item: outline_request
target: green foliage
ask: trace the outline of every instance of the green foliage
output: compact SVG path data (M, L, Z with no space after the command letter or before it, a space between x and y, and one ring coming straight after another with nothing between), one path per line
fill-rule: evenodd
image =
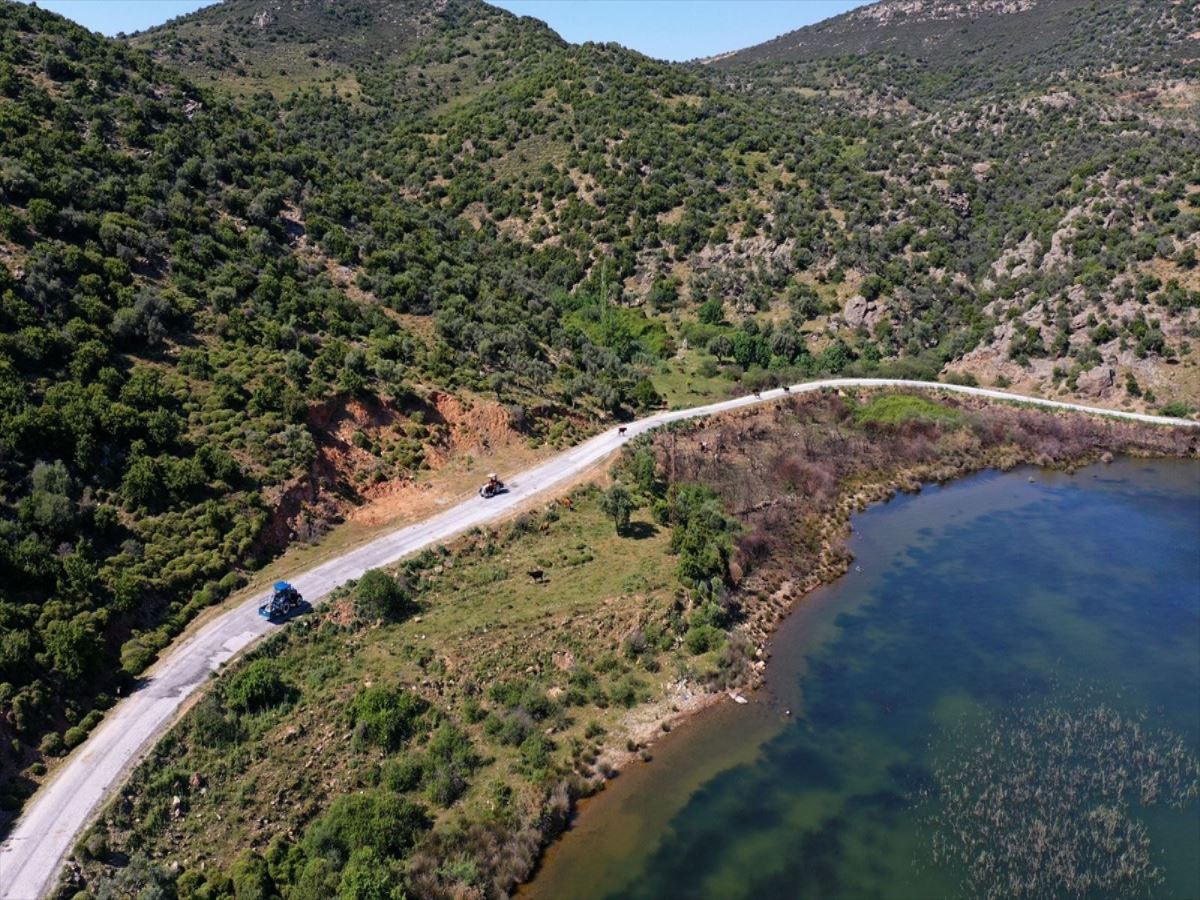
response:
M226 702L231 709L241 712L250 713L259 712L286 701L294 694L294 689L283 678L275 661L269 659L261 658L251 662L234 675L225 690Z
M458 799L466 789L471 774L480 762L468 735L452 723L444 722L434 733L426 750L428 761L424 775L429 800L440 806L448 806Z
M1178 418L1186 418L1192 415L1193 409L1189 404L1181 401L1176 401L1163 405L1159 410L1160 415Z
M606 515L613 519L618 534L624 533L629 527L631 514L634 507L633 499L627 488L618 483L613 485L602 494L600 504L602 509Z
M912 421L930 422L952 427L960 423L963 417L961 412L916 394L884 394L876 396L855 410L854 417L858 425L894 428Z
M429 705L419 695L403 688L391 688L379 685L361 689L351 701L348 707L349 720L353 726L356 742L374 744L387 750L398 750L414 733Z
M233 865L230 873L232 880L235 900L268 900L279 895L269 873L266 860L254 850L246 850Z
M415 608L410 592L395 578L381 570L373 569L363 573L354 590L354 610L358 618L369 621L398 621L412 612Z
M659 521L672 526L671 550L679 556L678 575L685 585L693 586L727 578L732 543L732 534L737 524L725 515L719 499L710 487L698 484L678 483L669 487L665 498L656 505L655 514Z
M689 627L684 636L684 644L689 653L696 655L716 649L724 643L725 634L722 630L711 625L694 625Z
M1170 360L1200 293L1186 286L1200 215L1189 191L1198 165L1190 112L1148 98L1188 73L1178 50L1194 30L1188 3L1041 3L967 28L917 14L884 26L853 16L832 27L839 38L769 44L710 67L670 65L608 45L570 46L539 24L475 2L440 8L350 0L334 5L282 4L269 29L249 26L240 4L219 4L133 38L147 55L28 5L0 4L0 676L13 686L0 711L28 750L64 713L142 670L215 594L204 587L279 550L269 501L312 473L327 420L350 395L373 409L401 408L428 389L488 393L516 409L531 437L559 443L570 417L626 415L661 403L649 380L686 338L691 352L707 347L748 390L820 372L930 377L1011 327L1007 350L1017 362L1067 353L1085 362L1070 324L1087 311L1093 342L1122 341L1144 359ZM728 552L716 522L677 528L682 577L696 584L723 577ZM393 478L423 464L423 439L409 435L382 454L370 478ZM359 611L370 622L407 615L409 604L386 591ZM839 328L839 311L854 292L875 304L861 327ZM1144 314L1110 314L1128 300Z
M539 732L533 732L526 737L520 746L520 753L521 763L527 772L534 775L541 775L547 772L552 763L552 755L555 748L552 740Z
M431 824L424 808L404 797L379 791L338 796L323 816L310 825L304 836L303 845L309 856L329 859L338 868L344 867L354 852L366 848L381 858L402 858Z
M337 900L404 900L405 893L402 887L402 875L372 847L360 847L353 851L340 879L337 890Z

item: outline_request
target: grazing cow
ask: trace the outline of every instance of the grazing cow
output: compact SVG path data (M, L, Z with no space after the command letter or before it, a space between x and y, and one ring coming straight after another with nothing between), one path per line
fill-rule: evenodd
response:
M535 569L533 570L527 570L528 575L534 582L540 583L544 581L545 579L544 571L540 569Z
M570 497L562 497L557 501L559 505L567 509L572 509L572 502Z

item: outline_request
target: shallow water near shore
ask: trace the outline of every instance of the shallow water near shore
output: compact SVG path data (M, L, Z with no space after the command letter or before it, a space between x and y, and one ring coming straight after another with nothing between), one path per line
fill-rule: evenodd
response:
M1123 460L1066 474L1028 469L984 473L873 508L854 518L853 565L847 576L805 598L774 636L766 686L745 706L715 707L659 743L650 764L636 764L584 806L572 830L548 852L541 870L521 895L535 898L954 897L1019 894L1014 878L1044 895L1083 885L1088 896L1200 897L1200 804L1194 796L1200 743L1200 462ZM1063 852L1040 852L1040 840Z

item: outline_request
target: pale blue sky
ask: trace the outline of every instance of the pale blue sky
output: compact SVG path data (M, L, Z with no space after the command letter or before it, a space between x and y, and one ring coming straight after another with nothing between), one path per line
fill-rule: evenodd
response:
M543 20L570 42L613 41L657 58L684 60L726 52L759 43L786 32L862 5L866 0L491 0L495 6ZM141 30L209 4L210 0L41 0L37 5L68 17L93 30L109 35Z

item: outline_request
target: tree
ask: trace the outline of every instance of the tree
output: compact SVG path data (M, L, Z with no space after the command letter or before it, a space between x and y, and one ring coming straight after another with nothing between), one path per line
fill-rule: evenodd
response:
M604 493L601 498L601 509L613 520L618 534L622 533L628 528L633 508L633 500L628 490L622 484L615 484Z
M697 309L697 316L699 321L704 324L715 325L720 324L724 319L724 312L723 305L720 299L716 298L711 298L700 305Z
M51 621L46 627L43 640L53 668L71 680L80 680L91 671L97 660L100 644L100 638L88 614L80 614L68 621L57 619Z
M34 466L31 477L32 489L28 503L31 517L36 525L54 534L65 532L75 520L75 504L72 499L73 481L66 467L60 459L52 463L38 461Z
M722 334L714 337L708 344L708 351L716 357L719 361L732 356L734 350L733 341L726 335Z
M632 392L631 398L641 411L650 409L660 404L662 399L648 378L644 378L636 384Z

